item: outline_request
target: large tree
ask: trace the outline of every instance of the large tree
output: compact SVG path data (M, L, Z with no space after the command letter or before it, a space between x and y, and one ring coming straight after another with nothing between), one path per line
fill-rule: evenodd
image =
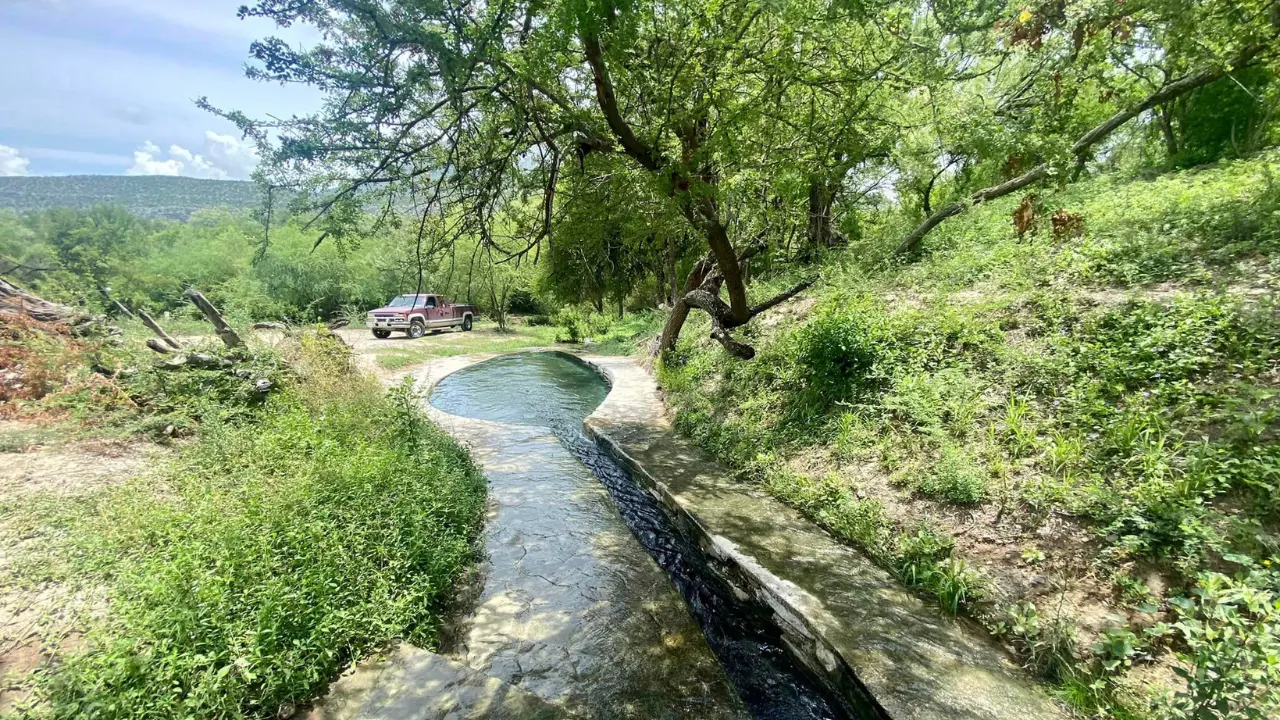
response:
M730 332L809 286L806 281L775 297L754 301L748 296L746 264L778 242L778 218L804 218L806 251L841 242L832 224L833 210L850 170L884 154L895 131L894 95L911 90L913 77L938 59L921 49L937 43L936 26L916 3L853 4L832 0L761 4L748 0L712 3L701 0L636 3L504 0L480 6L465 0L262 0L241 14L269 17L284 25L307 21L320 29L324 41L310 49L293 48L272 38L254 44L255 76L268 80L311 84L327 92L326 108L314 117L265 122L224 112L262 142L265 161L261 177L268 184L302 187L299 197L326 231L338 237L356 230L359 208L382 207L387 215L412 207L435 238L482 237L485 254L504 260L542 251L567 200L559 197L566 173L583 172L593 154L622 159L686 221L688 234L701 240L708 261L697 263L676 299L663 346L673 344L690 306L710 315L713 336L740 358L754 354Z

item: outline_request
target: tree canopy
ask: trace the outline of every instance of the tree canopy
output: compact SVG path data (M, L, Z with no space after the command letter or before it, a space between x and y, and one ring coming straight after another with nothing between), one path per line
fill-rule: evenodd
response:
M1099 161L1115 162L1136 138L1155 138L1166 147L1165 163L1200 161L1268 142L1280 12L1276 0L1050 0L1036 4L1003 0L791 0L778 4L750 0L496 0L261 0L240 14L314 25L323 39L313 47L292 47L273 37L253 43L250 74L263 80L313 85L326 93L324 109L314 116L263 120L216 108L259 141L265 161L258 178L271 187L286 187L323 236L340 243L412 217L418 248L434 259L467 237L471 264L546 263L544 287L598 305L641 291L669 300L673 307L661 347L672 347L690 307L710 315L713 337L740 358L754 354L732 331L809 286L811 276L771 299L750 297L751 266L807 262L856 235L861 210L888 207L914 229L904 233L899 252L917 252L929 230L970 206L1044 182L1067 182ZM1188 120L1212 115L1216 97L1229 97L1247 116L1229 112L1215 124Z

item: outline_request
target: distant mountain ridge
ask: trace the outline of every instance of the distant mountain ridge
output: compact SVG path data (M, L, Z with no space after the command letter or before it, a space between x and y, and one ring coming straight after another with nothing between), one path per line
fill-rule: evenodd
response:
M254 183L246 181L213 180L170 176L138 176L78 175L61 176L0 177L0 209L11 209L19 212L55 208L86 208L101 204L120 205L141 216L172 219L186 221L196 210L218 207L237 209L255 209L262 205L260 191Z

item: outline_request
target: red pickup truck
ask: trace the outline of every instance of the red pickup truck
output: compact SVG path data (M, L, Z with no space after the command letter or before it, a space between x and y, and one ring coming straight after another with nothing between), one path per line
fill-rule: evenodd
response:
M393 330L405 331L410 338L420 338L429 330L435 331L447 327L461 326L463 331L471 331L476 308L471 305L448 303L442 296L430 294L396 296L387 306L369 311L366 323L376 338L388 338Z

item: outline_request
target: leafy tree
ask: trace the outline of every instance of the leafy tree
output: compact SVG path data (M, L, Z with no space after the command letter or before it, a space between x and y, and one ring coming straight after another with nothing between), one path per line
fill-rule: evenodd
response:
M499 261L539 251L553 233L563 176L598 156L623 161L686 222L685 232L702 240L710 261L686 281L676 304L700 308L712 317L713 335L735 354L749 358L754 350L730 337L731 330L809 286L806 282L764 302L749 302L747 265L798 223L806 229L805 251L840 242L831 215L850 170L883 153L894 133L893 98L913 86L911 78L945 59L919 50L938 40L937 26L913 3L889 2L864 5L814 0L764 7L742 0L720 5L689 1L641 4L500 2L482 7L451 2L428 6L403 0L379 4L262 0L241 14L272 18L282 25L308 21L321 29L326 41L306 51L269 38L252 46L261 79L314 85L328 92L329 102L317 117L260 123L233 111L223 113L262 142L267 183L304 188L299 196L317 216L335 217L354 200L384 208L409 207L420 217L456 215L452 239L475 235ZM685 313L673 311L666 342L676 338ZM541 188L540 203L530 200L532 188Z
M1023 47L1033 65L1008 105L1019 124L1031 129L1022 141L1027 151L1016 157L1007 176L933 212L899 243L899 253L914 250L934 227L973 204L999 198L1066 172L1073 163L1077 175L1109 137L1129 123L1190 94L1255 67L1274 67L1280 24L1276 3L1271 0L1211 0L1196 3L1174 0L1119 5L1089 0L1054 0L1035 7L1008 8L1016 14L994 28L1007 32L1009 45ZM1095 101L1089 99L1091 92L1101 92Z

